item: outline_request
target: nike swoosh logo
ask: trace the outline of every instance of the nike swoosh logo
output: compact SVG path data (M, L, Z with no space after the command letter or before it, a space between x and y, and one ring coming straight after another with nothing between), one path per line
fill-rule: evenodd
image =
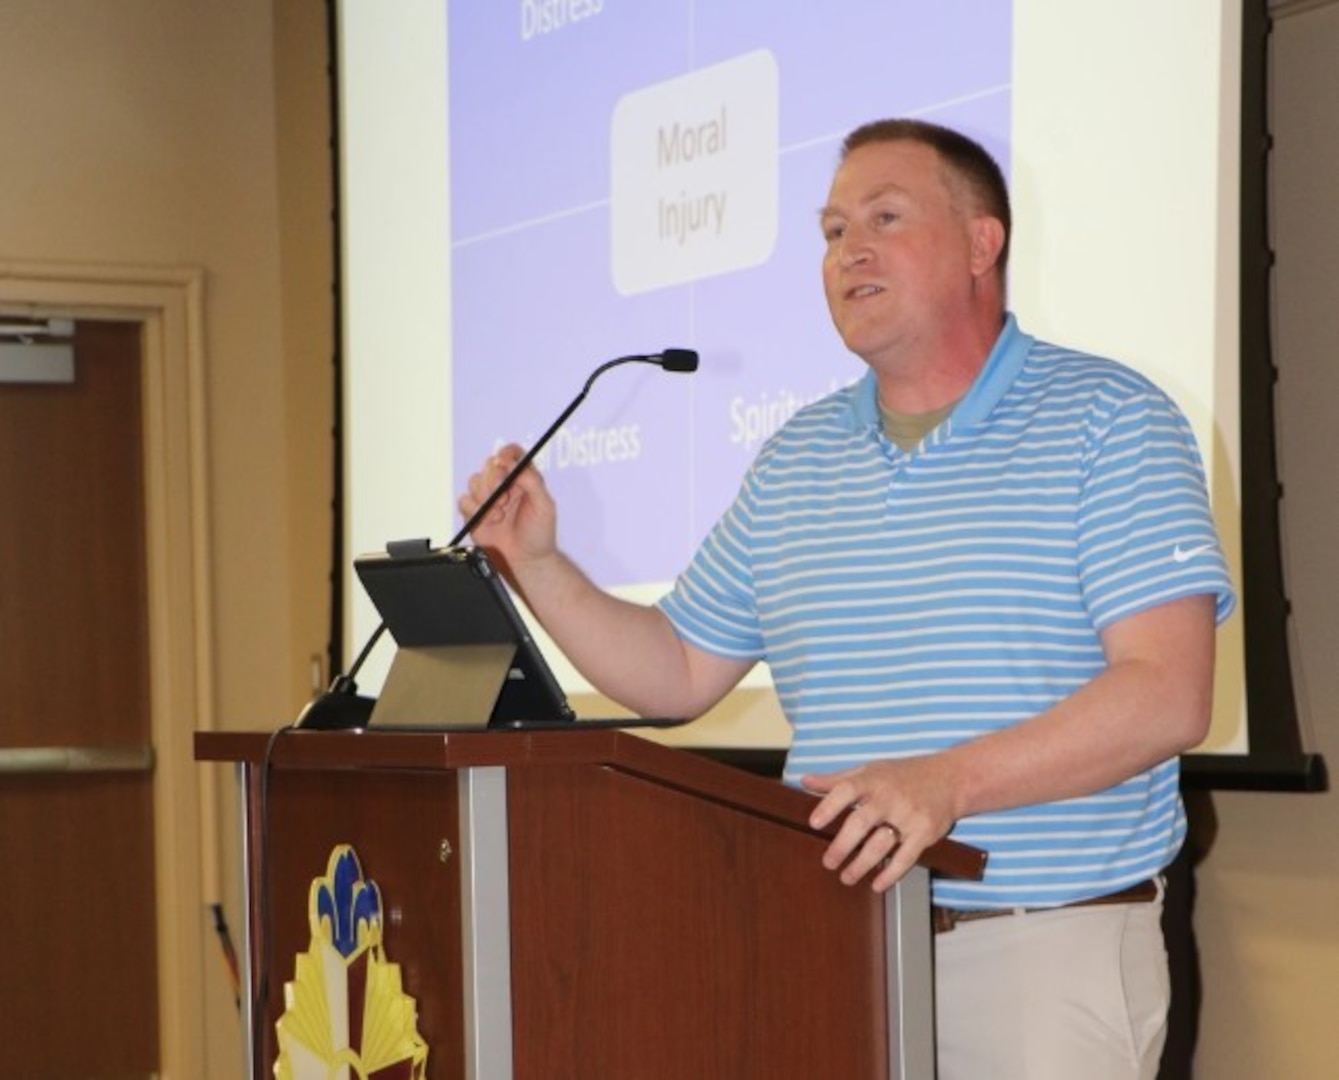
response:
M1212 550L1213 544L1202 544L1194 547L1184 548L1178 543L1175 547L1172 554L1173 561L1177 563L1183 563L1199 555Z

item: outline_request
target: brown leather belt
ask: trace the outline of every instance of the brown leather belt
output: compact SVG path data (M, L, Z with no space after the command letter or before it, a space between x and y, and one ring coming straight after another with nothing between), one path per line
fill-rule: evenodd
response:
M1145 903L1155 900L1159 894L1158 882L1154 879L1147 879L1119 891L1052 907L1021 907L994 909L961 910L937 906L932 907L932 925L935 933L943 933L953 930L959 923L1005 916L1082 907L1116 904Z

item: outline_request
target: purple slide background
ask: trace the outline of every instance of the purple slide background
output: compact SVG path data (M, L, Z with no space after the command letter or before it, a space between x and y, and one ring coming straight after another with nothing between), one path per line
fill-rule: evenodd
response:
M820 288L821 241L815 212L825 199L841 136L859 123L882 116L918 115L961 128L980 140L1008 167L1012 4L993 0L906 3L855 0L829 5L773 0L712 4L665 0L603 1L598 14L524 41L521 32L522 3L454 3L449 6L454 388L453 443L456 488L497 444L533 441L577 393L596 365L615 356L681 346L699 350L702 366L694 376L666 374L646 365L629 365L604 375L540 461L560 503L561 543L602 585L672 580L730 500L758 446L738 437L739 405L809 399L858 377L864 367L845 351L831 326ZM622 95L760 48L772 51L779 71L779 215L776 250L766 265L626 298L613 289L609 251L609 132L614 107ZM637 460L572 468L573 447L594 430L639 428Z

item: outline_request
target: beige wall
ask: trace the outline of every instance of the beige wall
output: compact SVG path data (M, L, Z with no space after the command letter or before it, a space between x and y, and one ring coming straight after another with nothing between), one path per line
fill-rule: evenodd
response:
M218 715L228 724L261 725L283 720L306 692L306 652L321 652L324 624L315 640L295 640L293 596L294 541L308 529L322 536L310 562L329 561L322 514L328 512L328 473L315 478L310 445L326 433L314 403L328 410L328 393L311 394L301 375L315 366L324 378L331 355L327 308L312 315L329 283L328 212L311 240L294 235L323 212L324 165L277 154L277 125L292 143L325 155L325 132L307 130L289 114L292 107L314 107L286 80L276 96L271 0L59 0L5 0L0 41L0 148L0 259L18 261L196 266L205 270L210 541ZM324 27L321 0L280 4L286 26L298 10L314 12L316 64L324 64ZM293 189L312 177L305 204ZM317 575L323 586L325 566L297 568ZM314 121L327 120L321 100Z
M330 287L331 277L325 16L321 0L4 0L0 23L0 264L109 264L203 269L209 591L212 600L213 700L208 707L221 727L270 728L291 719L310 692L310 657L324 652L329 544ZM240 1076L239 1022L206 911L183 914L198 923L207 1016L199 1025L212 1078ZM236 935L240 933L229 783L221 787L227 915Z
M334 248L330 110L331 106L325 0L272 0L275 11L276 88L282 314L282 343L287 450L287 515L290 586L293 590L288 639L290 651L286 675L291 695L284 709L307 701L315 682L328 683L325 649L329 634L333 453Z
M331 265L323 0L5 0L0 31L0 137L0 261L191 265L205 269L209 502L216 714L224 727L272 727L290 719L309 693L310 658L324 650L329 539L330 307ZM1295 606L1300 701L1321 751L1339 768L1339 667L1331 654L1339 636L1339 501L1332 488L1339 451L1339 369L1332 354L1339 337L1339 218L1330 207L1339 183L1339 125L1331 103L1339 99L1339 5L1285 4L1276 35L1275 93L1280 399L1289 579ZM1339 796L1223 794L1213 798L1220 829L1200 876L1198 923L1206 986L1199 1077L1330 1076L1333 1020L1339 1011ZM206 952L210 1078L240 1075L236 1014L202 917L201 949ZM225 880L230 922L239 931L235 872ZM235 866L235 845L223 828L224 867Z
M1318 749L1339 779L1339 567L1339 244L1339 112L1339 3L1278 3L1273 47L1271 120L1275 136L1272 211L1274 245L1278 256L1275 291L1281 468L1284 484L1285 566L1294 613L1293 655L1300 711ZM1202 1037L1196 1075L1210 1080L1263 1077L1316 1078L1335 1076L1336 1019L1339 1015L1339 795L1216 794L1217 837L1200 873L1197 920L1205 984Z

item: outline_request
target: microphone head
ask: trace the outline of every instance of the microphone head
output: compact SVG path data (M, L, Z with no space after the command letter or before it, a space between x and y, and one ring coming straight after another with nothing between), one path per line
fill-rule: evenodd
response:
M691 373L697 370L699 362L699 356L697 352L692 350L679 348L665 349L659 356L659 363L666 371L680 373Z

